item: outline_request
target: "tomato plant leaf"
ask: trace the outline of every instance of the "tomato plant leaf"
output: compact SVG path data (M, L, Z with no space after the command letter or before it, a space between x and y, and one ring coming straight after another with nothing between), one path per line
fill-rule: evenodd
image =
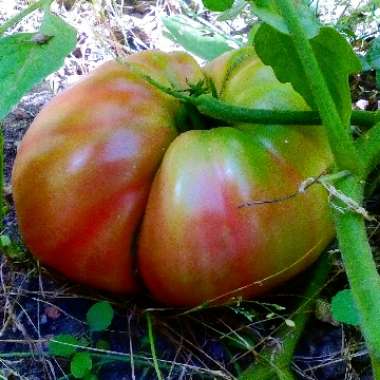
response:
M310 40L311 45L320 67L343 122L348 125L351 113L351 98L349 84L349 75L361 70L361 63L349 44L341 35L332 28L324 27L317 36ZM262 24L256 34L254 40L257 53L266 65L270 65L273 69L278 79L282 82L290 82L293 86L295 90L301 94L312 109L316 109L311 91L300 61L291 38L287 35L279 32L267 24Z
M365 57L370 67L376 70L380 70L380 36L372 41Z
M0 91L1 95L0 100L0 120L5 117L11 109L21 98L30 89L48 75L59 69L62 66L64 58L74 49L76 42L76 31L60 18L46 11L39 33L22 33L4 37L0 39Z
M243 10L247 5L247 2L244 0L236 0L233 5L233 6L227 9L217 17L218 22L219 21L228 21L233 20L238 17Z
M274 0L251 0L249 2L253 11L260 19L280 32L287 34L289 34L286 19L284 18ZM309 38L316 36L319 32L320 25L315 15L310 7L305 4L304 0L294 0L297 4L297 11L304 29L306 32Z
M367 53L363 59L364 61L363 70L368 70L372 69L376 70L376 84L378 89L380 89L380 37L378 37L372 41L370 45Z
M335 320L339 322L356 326L360 325L359 321L359 317L353 298L351 290L347 289L337 293L332 300L332 314Z
M91 331L102 331L108 328L112 321L114 314L113 308L109 302L105 301L101 301L91 306L87 313L86 318L87 318L87 322Z
M83 378L88 375L89 375L92 368L92 359L89 353L87 352L77 352L73 357L71 361L70 366L71 373L74 378L79 379Z
M202 0L205 7L212 11L222 12L225 11L233 6L234 0Z
M167 30L164 34L168 38L184 47L186 50L205 60L211 60L218 56L239 46L239 42L215 33L204 25L188 17L187 16L176 16L164 17L162 20Z
M56 356L69 357L74 354L80 342L73 336L68 334L61 334L56 336L53 340L49 341L48 346L48 350L50 355Z

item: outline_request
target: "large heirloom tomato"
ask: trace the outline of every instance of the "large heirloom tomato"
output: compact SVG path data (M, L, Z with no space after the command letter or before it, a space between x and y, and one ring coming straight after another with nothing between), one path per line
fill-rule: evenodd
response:
M99 68L83 81L59 95L44 108L25 135L18 152L13 171L13 191L20 231L28 247L42 262L62 272L70 278L96 287L118 292L133 291L136 287L133 271L133 257L131 253L136 231L143 215L152 180L165 151L177 134L175 122L180 106L178 102L147 84L145 80L120 63L109 62ZM156 52L145 52L129 57L129 61L164 85L182 89L187 87L186 80L197 81L204 77L201 70L193 59L184 53L167 54Z
M136 71L120 63L107 63L77 85L58 96L41 112L27 133L20 147L13 171L13 188L17 214L22 235L29 248L41 261L80 282L108 290L122 292L136 290L135 267L146 286L155 298L167 304L189 306L215 299L222 301L232 296L252 296L260 294L296 274L314 261L334 234L328 207L327 193L317 184L300 193L296 193L304 179L320 174L331 165L332 159L324 132L321 126L237 125L177 133L190 128L185 123L184 110L179 102L148 84ZM279 83L270 68L263 65L250 48L220 56L203 70L188 55L181 53L144 52L129 57L128 61L144 73L164 85L183 90L207 77L218 97L228 103L256 108L296 110L308 109L303 100L289 85Z

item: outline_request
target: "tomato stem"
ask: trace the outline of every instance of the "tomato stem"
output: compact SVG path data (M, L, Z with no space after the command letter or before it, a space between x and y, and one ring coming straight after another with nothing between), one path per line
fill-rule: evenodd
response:
M310 85L314 100L318 108L323 124L326 129L332 151L334 155L336 163L341 170L349 170L356 174L361 174L362 170L361 160L354 146L353 141L350 135L348 125L344 125L341 119L335 104L320 68L308 38L297 13L293 0L275 0L284 17L288 25L293 43Z
M316 125L321 123L321 117L318 111L302 111L280 110L255 109L237 106L226 103L209 94L204 94L197 96L193 96L187 95L185 91L180 91L163 85L148 75L144 73L135 65L129 62L123 62L134 72L145 80L154 87L186 104L191 104L196 107L199 112L204 115L220 121L229 122L255 123L268 124L285 124ZM351 117L351 124L359 126L370 127L379 122L380 122L380 111L369 111L353 110ZM349 132L345 132L345 135L349 136ZM196 129L205 129L203 128L193 128Z
M196 105L199 112L213 118L229 122L257 123L264 124L284 124L317 125L321 123L321 119L318 111L299 111L254 109L232 105L224 102L210 95L205 94L198 97L187 100ZM380 121L380 111L374 112L357 110L352 112L351 120L351 124L361 126L369 127Z
M380 279L373 259L372 252L368 239L364 222L363 217L357 213L350 211L343 212L345 204L337 200L336 203L337 207L334 211L334 216L339 245L341 251L344 264L356 305L360 315L362 332L366 340L372 363L374 379L380 379L380 332L379 328L380 324ZM363 198L364 188L363 181L356 177L350 176L339 181L336 188L360 204Z
M336 206L333 211L339 245L355 303L359 312L362 331L367 344L372 364L374 379L380 379L380 319L380 280L368 240L363 217L354 211L346 208L342 201L336 200ZM341 179L336 186L337 190L361 205L363 200L364 186L363 177L366 173L363 160L356 149L352 138L348 132L348 128L342 123L335 105L308 39L297 14L296 6L292 0L276 0L277 5L286 20L294 45L310 85L315 102L318 107L323 123L326 128L331 148L333 152L338 170L350 170L353 175Z
M356 147L364 163L365 170L365 174L369 174L380 162L380 122L379 122L359 138L355 142Z

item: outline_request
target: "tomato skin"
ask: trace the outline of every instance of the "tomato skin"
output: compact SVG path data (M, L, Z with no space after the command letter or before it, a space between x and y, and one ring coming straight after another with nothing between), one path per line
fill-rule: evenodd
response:
M242 49L226 53L218 57L206 65L204 69L205 73L210 79L214 83L217 95L220 99L228 103L240 106L258 109L303 111L310 109L302 97L302 96L293 90L292 86L288 83L284 84L279 82L270 66L264 65L257 55L252 47L242 48Z
M326 192L318 185L288 200L245 207L238 207L253 200L278 200L295 193L306 178L319 175L332 164L332 157L323 128L319 126L237 125L232 128L219 128L208 131L190 131L176 138L166 153L152 186L138 244L138 264L145 284L156 299L167 304L181 306L193 306L212 300L223 302L234 296L253 297L264 293L295 275L314 262L332 238L334 233ZM250 48L223 55L206 66L205 72L212 80L219 98L229 103L249 107L272 109L307 110L306 102L288 85L279 84L270 67L263 65Z
M70 278L88 285L115 292L131 292L137 288L133 272L132 246L137 227L141 220L152 180L164 152L177 134L174 121L180 106L177 101L152 87L127 67L114 61L103 65L83 81L54 98L40 113L26 134L19 149L13 171L12 183L17 216L21 233L27 246L41 262L60 271ZM179 89L187 87L186 78L197 80L204 77L199 67L191 57L182 53L143 52L130 57L128 61L165 85L173 85Z
M219 128L208 131L189 131L177 137L168 150L153 184L140 235L138 254L139 266L143 280L155 298L167 304L181 306L193 306L224 295L253 297L263 293L297 273L313 262L331 239L333 231L325 191L320 187L316 186L288 200L245 207L238 207L251 200L275 200L294 193L305 178L320 172L325 168L325 162L321 158L321 150L314 146L314 141L304 136L296 129L280 126L273 127L270 133L270 147L268 147L268 132L266 126L250 127L242 126L238 128ZM284 135L288 140L288 144L297 144L292 152L282 148ZM303 164L298 167L292 163L292 158L301 160ZM304 149L308 150L308 159L304 158ZM232 292L243 286L245 291ZM224 296L217 301L227 300ZM286 150L282 156L281 149Z

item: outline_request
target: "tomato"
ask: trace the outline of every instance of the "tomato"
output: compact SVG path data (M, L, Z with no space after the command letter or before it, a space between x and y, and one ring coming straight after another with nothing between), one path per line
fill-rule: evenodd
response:
M314 262L333 236L333 230L326 192L319 186L314 186L303 193L294 196L305 179L321 174L333 161L322 126L238 125L206 131L189 131L176 138L167 151L153 183L140 235L138 255L139 266L144 282L155 297L164 303L181 306L196 305L209 300L224 301L233 296L257 296L290 278ZM279 84L270 67L263 65L251 48L223 55L207 66L205 71L212 79L219 97L228 103L254 108L286 110L306 110L307 106L299 94L288 85ZM264 202L245 207L240 207L255 200Z
M60 271L70 278L95 287L117 292L134 291L137 284L134 277L132 249L136 230L141 220L152 180L163 154L176 135L175 117L181 107L177 101L155 89L125 65L113 61L103 65L83 81L59 95L42 110L27 132L20 146L14 166L12 182L15 205L21 233L31 252L43 263ZM128 62L165 85L182 89L187 87L186 79L197 81L204 77L196 62L184 53L167 54L156 52L145 52L129 57Z
M333 163L323 128L319 126L237 125L178 133L189 128L183 116L184 109L178 101L148 84L140 74L148 75L165 86L183 90L207 77L218 97L229 103L257 108L303 110L308 108L302 98L288 85L279 83L270 68L262 64L251 48L224 54L202 69L185 53L144 52L128 57L129 66L113 62L105 64L83 81L55 98L38 116L28 131L19 149L13 172L13 187L16 210L21 232L28 247L41 262L82 283L115 292L131 292L136 290L135 267L152 295L163 303L180 306L190 306L215 299L220 302L235 296L249 297L261 294L291 277L312 263L326 246L334 234L326 192L317 184L301 193L297 192L303 181L322 172Z

